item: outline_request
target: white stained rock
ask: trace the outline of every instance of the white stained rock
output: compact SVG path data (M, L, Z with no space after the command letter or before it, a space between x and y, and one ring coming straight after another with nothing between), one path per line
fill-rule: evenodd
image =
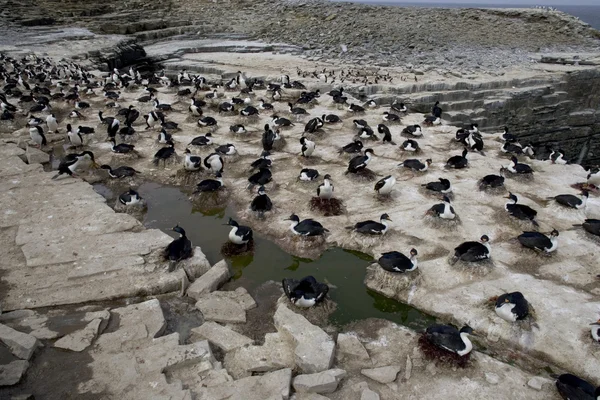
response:
M363 390L361 394L360 400L380 400L380 398L379 394L367 388Z
M197 300L203 295L210 293L216 290L231 277L231 272L225 260L222 260L212 267L204 274L193 282L187 290L187 295Z
M252 376L219 385L198 390L196 400L273 400L277 399L288 400L290 396L290 384L292 376L292 370L286 368L259 376Z
M9 386L17 384L20 380L26 371L29 365L29 362L24 360L15 360L8 364L4 365L0 365L0 386Z
M527 383L528 386L534 389L538 390L542 390L544 384L552 384L552 381L546 378L544 378L539 376L535 376L530 379Z
M285 334L293 341L294 345L295 362L302 372L307 373L321 372L327 370L331 367L333 360L335 348L335 343L331 337L320 328L312 324L304 317L291 311L285 304L280 304L278 307L274 316L274 324L278 331Z
M369 369L365 369L361 370L361 374L366 376L380 383L384 384L394 382L401 368L399 366L391 365L392 366L387 366Z
M346 375L346 371L341 369L332 369L318 373L301 375L296 376L293 382L293 386L296 392L325 393L333 393L337 388L339 383Z
M238 333L227 327L211 321L208 321L200 326L192 329L192 333L197 335L201 338L207 340L224 351L229 352L235 349L243 346L252 344L253 340L245 336Z
M349 334L344 333L340 333L337 337L337 343L338 353L351 356L353 358L357 358L360 360L369 360L369 355L364 347L357 337Z
M102 319L94 319L82 329L67 335L55 342L54 347L56 347L78 352L82 351L91 345L99 333L99 328L103 321Z
M0 341L6 345L15 356L23 360L29 360L35 350L40 344L34 336L24 333L18 331L3 324L0 324Z

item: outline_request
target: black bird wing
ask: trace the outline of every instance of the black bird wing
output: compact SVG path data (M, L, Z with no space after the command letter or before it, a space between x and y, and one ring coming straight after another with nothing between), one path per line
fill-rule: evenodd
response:
M581 199L574 195L568 194L561 194L563 195L559 195L555 196L555 200L560 204L570 207L574 208L580 204L581 204Z
M518 241L525 247L541 249L550 248L552 245L551 240L545 235L538 232L524 232L518 236Z

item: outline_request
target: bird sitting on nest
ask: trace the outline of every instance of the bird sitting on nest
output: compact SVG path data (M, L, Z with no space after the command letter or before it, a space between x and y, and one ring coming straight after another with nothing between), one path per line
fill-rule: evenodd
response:
M282 284L285 294L288 298L295 306L305 308L312 307L324 301L329 290L328 284L320 283L312 276L307 276L299 281L291 278L286 278L282 280Z

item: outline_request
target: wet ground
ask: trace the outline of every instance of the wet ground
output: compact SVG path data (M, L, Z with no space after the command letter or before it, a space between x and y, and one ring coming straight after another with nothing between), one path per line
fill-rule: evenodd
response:
M408 305L384 297L366 288L363 282L366 268L373 260L369 255L339 248L330 248L317 260L304 259L288 254L271 241L261 236L259 232L255 232L255 248L253 254L226 258L234 274L233 282L227 285L229 290L242 285L251 293L263 290L273 290L275 285L263 285L270 281L280 282L284 278L294 278L298 279L312 274L317 280L325 282L330 286L329 296L338 306L331 315L328 322L336 326L342 326L354 321L370 318L383 318L418 330L431 323L433 318ZM163 186L155 183L144 183L137 190L147 202L148 209L144 217L144 225L149 228L158 228L176 237L171 228L178 223L183 227L194 245L200 246L212 265L222 259L221 248L226 241L230 228L224 224L230 216L235 217L233 208L225 207L198 210L189 199L189 195L176 187ZM119 188L95 185L95 189L107 198L112 206L116 197L128 187Z

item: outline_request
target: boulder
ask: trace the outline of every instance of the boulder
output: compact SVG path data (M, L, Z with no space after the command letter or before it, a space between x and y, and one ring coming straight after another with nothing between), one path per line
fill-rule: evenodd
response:
M103 320L99 318L93 320L82 329L74 332L65 336L54 343L54 347L56 347L78 352L83 350L90 346L99 334L100 327L103 321Z
M391 365L392 366L387 366L369 369L365 369L361 370L361 374L378 382L384 384L394 382L401 368L399 366Z
M253 343L252 339L238 333L227 327L211 321L208 321L200 326L192 329L192 334L196 335L203 339L205 339L227 353L237 348L248 345Z
M200 247L195 247L193 251L193 257L178 262L178 267L183 269L186 272L188 279L193 280L198 277L200 277L207 273L211 268L210 264L202 251Z
M298 392L321 393L333 393L337 388L339 383L346 375L346 371L341 369L333 369L325 371L319 373L299 375L294 379L293 384L294 389Z
M246 314L244 309L238 302L233 299L225 297L220 298L213 296L208 296L198 300L195 306L202 312L203 316L206 321L214 321L224 323L246 323Z
M338 354L348 355L350 359L369 360L369 355L364 347L357 337L350 334L340 333L337 337L337 348Z
M290 384L292 376L292 370L288 368L258 376L252 376L219 385L198 390L196 400L256 400L277 399L288 400L290 395Z
M29 365L29 362L24 360L17 360L5 365L0 365L0 386L9 386L17 384L20 380L26 371Z
M361 392L361 395L360 400L380 400L380 398L379 394L367 388Z
M244 377L249 376L255 373L275 371L284 368L294 368L294 356L293 347L290 342L283 337L281 333L267 333L265 336L265 343L261 346L251 346L241 347L226 355L224 362L225 367L233 377L238 379Z
M4 343L15 356L23 360L29 360L35 350L40 344L34 336L24 333L18 331L3 324L0 324L0 342Z
M26 150L26 156L28 164L42 164L47 163L51 160L48 154L34 147L28 146Z
M203 295L210 293L216 290L231 277L231 272L225 260L222 260L212 267L203 275L191 284L187 291L187 295L197 300Z
M295 365L304 373L310 373L321 372L327 370L331 367L333 360L335 348L335 343L331 337L320 328L312 324L304 317L291 311L285 304L280 304L278 307L274 316L274 322L275 326L279 332L284 334L294 342Z

